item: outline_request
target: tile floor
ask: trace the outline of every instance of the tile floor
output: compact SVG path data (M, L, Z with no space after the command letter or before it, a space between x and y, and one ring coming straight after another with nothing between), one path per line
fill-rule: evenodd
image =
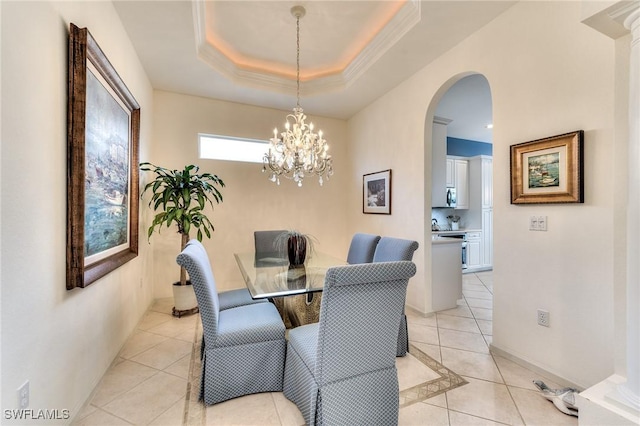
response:
M75 419L74 425L189 425L196 424L219 425L303 425L303 419L297 408L280 393L257 394L235 399L200 410L196 401L189 374L200 371L195 363L197 348L193 343L199 331L199 316L194 315L177 319L170 315L172 303L171 299L160 299L150 308L90 398L90 402ZM418 402L405 398L400 410L399 425L578 425L577 418L562 414L536 390L531 380L540 379L554 389L559 385L504 358L491 354L488 348L492 334L492 275L490 271L463 275L463 298L456 309L440 312L427 318L407 312L411 344L464 379L468 383ZM434 380L434 372L416 359L420 354L414 350L414 355L397 360L401 399L415 383Z

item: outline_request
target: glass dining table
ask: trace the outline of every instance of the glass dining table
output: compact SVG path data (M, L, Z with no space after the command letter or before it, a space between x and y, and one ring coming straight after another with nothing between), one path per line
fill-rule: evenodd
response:
M320 293L323 289L326 273L329 268L335 266L346 265L346 261L323 253L315 251L307 255L304 266L298 267L291 267L288 260L275 253L269 253L257 254L253 252L245 253L238 253L234 255L246 285L253 299L261 299L268 298L275 304L282 317L286 327L290 328L319 321Z
M315 252L308 254L304 265L300 267L290 267L288 259L280 257L275 253L257 254L253 252L235 253L235 258L249 292L254 299L288 296L322 291L327 270L334 266L346 265L346 261L321 252Z

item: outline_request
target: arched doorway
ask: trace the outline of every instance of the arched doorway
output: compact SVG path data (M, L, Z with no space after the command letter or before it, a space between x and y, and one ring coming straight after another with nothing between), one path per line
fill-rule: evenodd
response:
M432 284L432 311L459 315L475 319L482 333L489 339L492 333L493 282L492 277L493 260L492 143L492 104L489 83L483 75L475 73L464 73L451 78L438 91L431 102L426 118L425 131L425 150L430 150L430 161L425 163L425 184L431 191L430 200L427 191L425 215L432 223L425 226L425 239L455 237L461 239L458 276L449 278L452 282L463 281L464 295L458 304L452 308L450 302L442 306L442 294L438 294L441 288L448 288L446 282L440 285L435 280L447 280L446 276L434 276ZM435 273L444 265L434 242L430 257L425 263L430 264Z

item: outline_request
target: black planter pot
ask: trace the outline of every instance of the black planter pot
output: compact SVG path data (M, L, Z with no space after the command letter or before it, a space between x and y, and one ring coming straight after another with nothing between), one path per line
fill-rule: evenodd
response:
M301 236L294 235L289 237L287 244L288 251L288 255L290 266L295 267L299 267L303 266L305 261L306 257L307 242L305 237Z

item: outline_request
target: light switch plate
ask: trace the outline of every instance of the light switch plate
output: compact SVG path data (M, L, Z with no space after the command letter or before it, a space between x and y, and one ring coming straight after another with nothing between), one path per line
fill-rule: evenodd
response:
M547 231L547 216L538 216L537 220L537 224L538 228L537 230L542 231Z

